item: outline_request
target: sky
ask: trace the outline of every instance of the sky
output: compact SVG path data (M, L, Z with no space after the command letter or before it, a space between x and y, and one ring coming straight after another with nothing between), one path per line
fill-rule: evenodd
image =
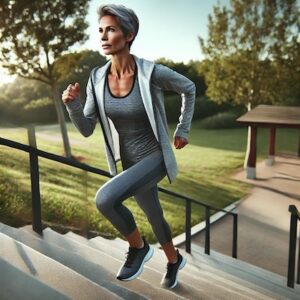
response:
M217 0L120 0L122 1L115 0L113 4L122 4L134 10L138 17L140 22L139 32L130 51L138 56L153 60L161 57L165 57L177 62L187 62L192 59L199 60L203 58L198 40L198 36L207 37L207 26L208 14L212 12L213 5L217 4ZM102 4L113 3L101 0L92 0L89 8L88 21L91 24L88 30L89 40L86 45L89 49L100 50L98 30L98 23L97 8ZM229 0L222 0L221 4L229 3Z
M101 51L98 30L98 22L97 9L100 5L113 3L116 4L122 4L134 10L138 17L140 22L139 32L131 48L131 53L150 60L154 60L163 57L170 59L176 62L187 62L190 60L202 60L203 58L198 40L198 36L205 38L207 37L207 30L208 14L212 13L213 6L219 3L227 6L230 0L120 0L111 1L93 0L90 3L87 18L90 27L86 31L89 38L85 45L72 47L72 51L79 51L85 49L97 50ZM6 82L13 81L12 77L6 75L4 70L0 68L0 84Z

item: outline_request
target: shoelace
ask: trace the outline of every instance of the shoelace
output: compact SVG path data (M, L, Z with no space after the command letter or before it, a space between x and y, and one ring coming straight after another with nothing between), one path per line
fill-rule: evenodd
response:
M169 263L167 263L167 272L165 277L168 278L170 278L172 273L173 273L173 270L176 264L175 262L175 264Z
M124 265L126 267L131 267L135 259L139 249L136 248L132 248L130 247L128 252L126 253L127 255L126 261Z

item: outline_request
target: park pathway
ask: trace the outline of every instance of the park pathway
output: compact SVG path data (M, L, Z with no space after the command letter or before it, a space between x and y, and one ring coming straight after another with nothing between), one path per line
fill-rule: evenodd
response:
M257 178L254 180L246 179L245 171L240 171L232 177L236 180L247 182L253 186L249 195L241 200L239 204L234 211L238 213L239 217L238 224L238 257L239 259L284 276L288 275L287 274L290 214L288 210L289 205L294 204L300 211L300 160L297 156L289 155L281 155L276 157L274 166L266 166L264 161L258 163L256 172ZM232 217L228 216L211 225L211 249L227 255L231 255L232 236ZM203 231L193 236L192 243L204 246L204 233ZM182 244L180 248L185 247Z

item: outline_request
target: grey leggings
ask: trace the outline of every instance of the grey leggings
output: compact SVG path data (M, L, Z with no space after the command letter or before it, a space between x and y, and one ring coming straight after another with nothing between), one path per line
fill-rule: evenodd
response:
M133 232L136 228L136 224L132 214L129 209L121 203L132 195L146 215L149 222L157 239L161 245L172 240L171 231L169 226L164 217L162 208L159 201L157 183L166 176L166 172L161 151L155 151L136 163L122 160L123 171L105 183L96 193L96 205L98 209L112 224L123 236L127 235Z

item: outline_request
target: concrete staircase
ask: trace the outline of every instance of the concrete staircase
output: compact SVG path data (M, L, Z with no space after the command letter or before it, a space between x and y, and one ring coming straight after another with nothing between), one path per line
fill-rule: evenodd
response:
M177 287L171 290L161 288L159 283L166 269L166 258L163 252L155 246L153 258L145 264L144 271L137 279L127 282L116 280L115 275L125 259L128 248L127 243L121 239L109 240L99 237L88 240L72 232L62 235L48 227L44 229L42 237L32 231L32 227L12 228L0 222L0 296L0 300L71 299L82 299L86 300L101 299L210 299L300 299L300 288L291 289L286 286L286 278L273 273L213 251L210 256L204 254L203 248L192 243L192 256L181 250L182 254L187 258L188 262L184 269L179 272L179 283Z

